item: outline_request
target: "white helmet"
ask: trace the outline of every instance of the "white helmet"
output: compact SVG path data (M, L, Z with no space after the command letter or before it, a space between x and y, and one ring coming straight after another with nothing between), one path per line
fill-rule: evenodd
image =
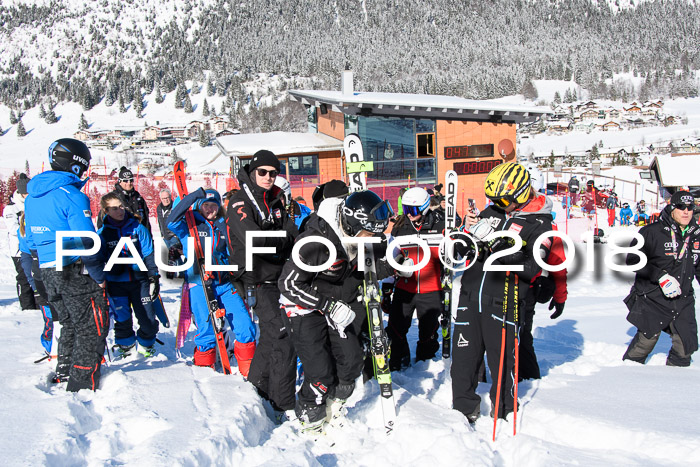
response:
M540 192L544 186L544 177L542 173L538 168L534 166L530 166L528 169L530 176L531 185L535 192Z
M425 215L430 206L430 196L424 188L415 187L407 190L402 197L403 212L406 214L417 215Z
M283 177L278 175L274 181L274 185L280 188L284 192L286 199L286 204L289 204L291 201L291 189L289 181Z

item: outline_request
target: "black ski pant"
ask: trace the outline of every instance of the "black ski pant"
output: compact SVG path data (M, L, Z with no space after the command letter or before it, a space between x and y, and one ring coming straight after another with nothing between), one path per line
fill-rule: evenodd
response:
M99 387L100 369L106 345L106 338L109 328L109 314L105 291L89 276L81 272L82 267L80 262L63 267L63 272L52 268L43 268L41 273L48 295L51 308L55 311L62 326L58 342L58 360L56 372L59 379L68 377L67 391L76 391L83 389L95 390Z
M159 326L151 300L149 289L150 285L147 278L130 282L108 282L108 291L114 311L115 320L114 325L114 333L115 343L127 347L133 345L137 337L140 346L149 347L154 345ZM140 327L135 335L133 328L132 308Z
M284 316L295 350L304 368L304 381L298 395L296 414L306 422L318 421L326 416L325 405L327 397L346 400L353 393L355 380L361 375L363 364L363 351L353 325L346 328L344 332L346 337L341 337L337 330L330 325L324 315L316 311L309 314L289 317Z
M426 293L411 293L396 287L394 292L390 308L387 330L388 336L391 342L390 367L391 371L397 371L410 362L410 350L406 336L411 326L414 309L416 312L418 320L418 341L416 345L416 361L428 360L434 357L439 348L438 335L437 331L439 326L438 319L444 308L441 292L437 291Z
M22 310L34 309L38 309L35 299L35 295L21 264L20 257L11 257L17 273L16 278L16 283L17 293L20 304Z
M539 366L535 352L532 331L536 301L533 293L528 293L524 302L522 311L520 312L521 326L519 330L519 366L518 371L520 379L540 379L541 375Z
M451 370L453 397L453 408L468 416L479 416L481 398L476 393L479 380L479 370L485 350L492 383L490 392L491 406L495 406L499 371L503 323L503 311L502 300L483 297L481 311L478 302L468 299L461 295L455 319L452 340L452 363ZM514 403L514 339L513 308L511 304L506 315L506 328L504 363L502 371L502 381L499 408L499 418L504 418L513 411Z
M276 284L270 283L262 283L255 286L255 295L256 303L253 310L258 317L260 330L258 344L250 368L248 379L258 390L262 397L268 399L276 410L289 410L295 407L296 355L288 332L282 318L283 312L279 303L280 293Z
M44 323L44 327L41 338L45 345L51 346L54 326L53 324L54 320L58 321L54 313L51 312L48 300L47 292L42 279L41 272L37 258L32 258L32 274L37 294L34 299L42 312L42 316Z
M654 348L659 338L661 333L659 332L648 337L639 330L635 335L623 357L623 360L630 360L644 364L648 356ZM667 358L666 365L673 366L688 367L691 362L691 354L686 354L684 348L683 343L672 321L669 326L664 331L671 335L672 345Z

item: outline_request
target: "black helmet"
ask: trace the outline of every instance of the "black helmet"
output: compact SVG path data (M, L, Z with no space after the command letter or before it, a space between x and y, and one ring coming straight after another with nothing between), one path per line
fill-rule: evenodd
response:
M70 138L62 138L52 143L49 148L49 159L52 169L58 171L71 172L81 178L88 168L90 164L91 156L88 147L82 142L78 140Z
M359 191L352 194L346 198L342 206L341 217L341 225L346 234L352 236L356 236L360 231L365 230L377 234L384 232L388 226L389 218L393 215L393 211L390 205L376 194L370 191Z

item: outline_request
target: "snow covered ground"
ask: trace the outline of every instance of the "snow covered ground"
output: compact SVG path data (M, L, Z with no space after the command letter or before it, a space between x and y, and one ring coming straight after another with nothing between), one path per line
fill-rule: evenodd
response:
M180 283L163 279L162 294L173 327L161 331L159 356L146 360L139 356L105 364L100 391L72 394L47 383L47 377L54 368L54 362L33 363L40 355L41 317L39 311L20 311L14 288L14 272L4 242L0 242L0 332L3 351L0 360L0 418L0 449L4 465L307 465L522 465L697 465L700 455L700 405L694 399L700 383L700 367L695 361L690 368L665 367L665 357L671 341L664 334L646 366L621 361L621 357L635 330L625 321L626 311L622 299L628 292L632 276L611 273L598 261L594 272L585 271L582 252L569 280L569 298L563 316L553 322L543 304L535 317L534 338L544 378L521 383L517 437L512 434L512 423L500 422L495 443L491 441L492 421L488 416L480 418L473 432L459 413L451 409L451 381L448 362L438 357L393 375L398 414L396 429L389 439L384 435L377 383L359 384L349 403L349 422L345 428L329 432L328 441L313 442L299 437L292 422L276 426L252 386L236 374L229 376L189 365L193 348L192 331L179 359L174 350ZM483 399L481 413L489 414L488 384L480 384L478 391ZM589 227L587 219L570 220L571 236ZM415 324L408 336L413 350L417 335ZM600 244L595 256L601 258L608 246Z

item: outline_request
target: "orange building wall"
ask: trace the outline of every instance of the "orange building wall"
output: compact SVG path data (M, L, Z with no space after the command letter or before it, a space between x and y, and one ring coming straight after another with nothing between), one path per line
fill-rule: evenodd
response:
M438 183L444 183L446 171L452 170L455 162L477 161L503 159L498 153L499 143L507 139L512 143L513 151L508 155L507 160L515 160L516 125L511 123L471 122L448 120L436 120L436 145L437 173ZM486 202L484 194L484 182L487 174L479 174L477 175L460 175L458 183L458 212L462 212L466 209L467 198L474 198L478 208L482 209ZM494 158L466 159L456 159L444 160L445 146L463 146L477 144L494 144Z
M344 140L344 114L329 110L327 114L322 114L317 108L318 132L322 133L340 140Z

